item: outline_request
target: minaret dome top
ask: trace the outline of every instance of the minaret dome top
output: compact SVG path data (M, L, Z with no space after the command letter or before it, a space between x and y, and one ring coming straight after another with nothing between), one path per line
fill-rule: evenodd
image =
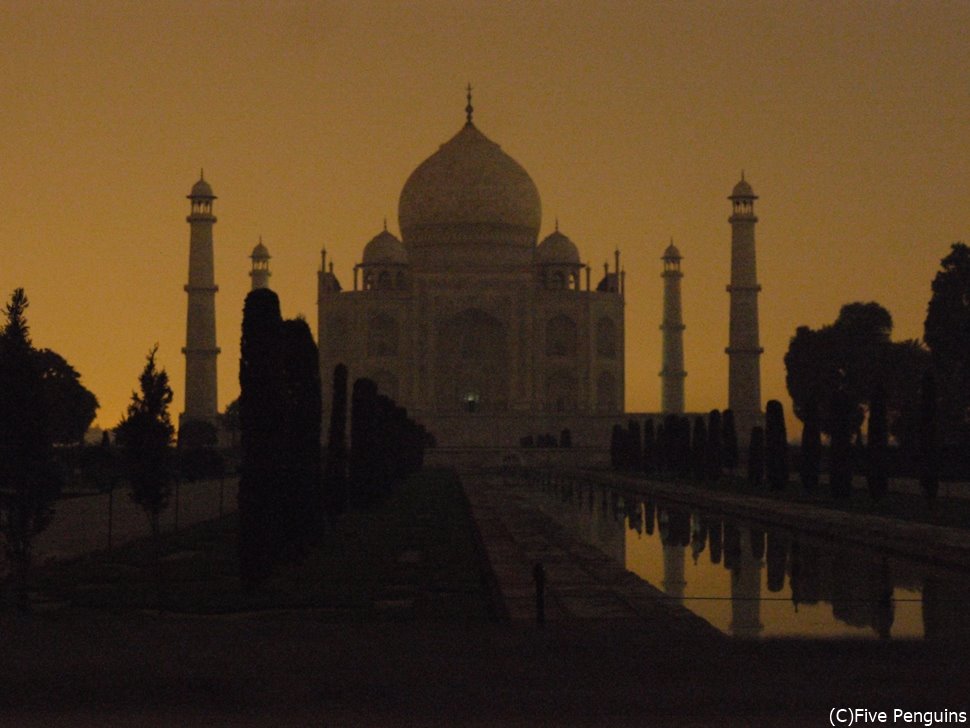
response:
M744 179L743 171L741 180L735 185L729 199L736 199L740 198L753 199L757 199L750 184Z
M200 178L193 186L190 193L187 197L190 199L216 199L211 187L200 172Z

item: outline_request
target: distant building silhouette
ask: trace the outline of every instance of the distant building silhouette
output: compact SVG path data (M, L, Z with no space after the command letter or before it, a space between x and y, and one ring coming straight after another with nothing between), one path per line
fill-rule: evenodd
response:
M757 282L755 244L755 225L759 219L754 215L753 204L757 198L742 172L742 178L735 186L729 198L732 203L732 214L729 220L732 229L731 252L731 279L727 288L730 298L729 343L726 352L729 358L728 407L733 410L739 439L747 443L753 426L763 424L760 384L760 357L763 351L759 341L758 297L761 287Z
M202 420L217 425L217 357L221 350L216 345L215 297L218 288L214 281L213 226L218 221L212 213L213 202L216 198L209 184L200 173L200 178L192 188L188 198L191 202L190 215L186 218L190 226L189 267L188 282L184 289L188 299L186 344L183 350L186 360L185 393L185 410L180 416L180 426L188 420Z
M269 288L269 279L271 275L269 267L269 261L271 257L267 248L262 241L261 235L259 241L254 248L250 256L252 263L250 274L251 280L251 290Z
M605 418L622 413L624 400L624 286L618 251L595 288L577 247L558 227L540 242L541 205L538 190L526 170L474 126L469 93L466 122L457 134L417 167L404 184L399 203L400 240L385 226L365 247L350 290L344 290L324 260L319 275L319 335L321 378L327 382L337 362L348 365L351 380L367 376L429 428L442 446L517 446L524 435L569 429L576 443L606 445L610 427Z
M684 329L681 300L681 280L683 276L681 269L681 254L671 241L662 258L664 287L663 298L663 321L660 327L663 333L662 368L660 375L662 379L661 410L662 414L683 414L685 405L685 382L683 338Z

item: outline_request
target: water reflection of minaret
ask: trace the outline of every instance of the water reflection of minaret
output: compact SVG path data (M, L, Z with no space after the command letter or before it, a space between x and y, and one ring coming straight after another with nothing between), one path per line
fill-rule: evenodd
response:
M731 574L732 619L729 628L733 636L751 638L759 636L764 628L760 620L760 601L762 561L754 556L749 529L741 529L741 552L737 566Z
M658 521L663 550L663 576L662 587L665 593L677 603L682 603L684 596L686 584L685 573L685 557L686 545L677 532L678 513L672 513L664 509L658 512Z

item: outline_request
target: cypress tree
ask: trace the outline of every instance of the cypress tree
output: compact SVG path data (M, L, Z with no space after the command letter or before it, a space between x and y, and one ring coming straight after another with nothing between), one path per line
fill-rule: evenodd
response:
M375 502L382 488L379 477L383 467L381 448L382 444L379 438L379 422L377 388L372 380L361 378L354 382L351 400L351 436L349 464L350 505L359 508L367 506Z
M310 544L319 540L323 525L323 498L320 461L321 417L322 408L318 350L306 321L300 318L284 321L282 325L283 349L283 381L285 401L282 443L285 449L282 460L281 484L286 488L284 508L286 514L283 532L279 536L283 542L282 546L295 557L303 553Z
M695 418L693 430L693 436L690 447L691 451L691 474L694 479L700 481L705 480L707 475L706 468L707 464L706 460L708 452L707 437L707 430L703 416L699 416Z
M657 449L655 435L654 424L652 418L647 418L644 423L643 434L643 442L642 469L645 474L650 475L654 474L657 469L656 452Z
M708 478L715 481L721 478L723 466L722 421L720 410L714 409L709 414L708 424L706 465Z
M285 421L282 342L282 319L277 295L269 289L256 289L246 296L243 314L240 365L240 388L239 411L242 458L238 500L239 508L239 551L241 580L246 591L252 591L271 574L278 534L282 529L282 515L279 500L273 497L273 487L280 470L280 454L284 449L280 424Z
M803 413L803 426L801 442L801 462L800 475L803 487L808 491L813 491L818 487L821 458L821 439L818 402L813 397L806 401Z
M638 420L632 419L628 421L628 433L626 447L626 468L633 472L639 472L642 468L642 445L640 424Z
M866 447L867 461L867 483L870 497L875 501L881 500L888 491L887 457L888 441L888 431L885 394L885 389L878 383L873 389L870 399L868 429L868 435Z
M677 448L679 460L680 477L687 478L691 472L691 456L692 452L691 439L691 426L689 417L675 417L677 435Z
M722 436L723 458L723 465L732 475L739 462L739 452L738 439L733 412L731 409L726 409L722 415Z
M768 400L766 407L765 443L766 459L766 471L769 487L773 490L783 490L788 482L787 436L782 405L778 400Z
M619 470L623 467L624 461L624 450L626 435L621 425L615 423L612 429L610 450L611 462L611 466L613 470Z
M347 461L348 457L346 436L348 369L343 363L336 365L333 374L331 415L328 437L325 484L327 491L325 501L328 514L332 520L345 510L347 502Z
M847 394L842 389L838 389L832 394L831 409L831 429L829 475L829 481L832 497L836 499L847 499L851 497L852 479L851 436L852 429L850 420L852 408L852 404Z
M658 473L662 475L669 475L671 468L670 437L669 430L670 416L667 416L659 423L656 435L656 441L657 445L655 462Z
M764 429L758 425L752 428L749 442L748 465L748 480L751 486L757 489L762 487L764 481L765 459L765 444Z
M919 438L920 484L924 495L931 504L935 503L939 487L939 445L937 437L937 398L935 377L932 371L928 370L923 375L921 390L920 421Z

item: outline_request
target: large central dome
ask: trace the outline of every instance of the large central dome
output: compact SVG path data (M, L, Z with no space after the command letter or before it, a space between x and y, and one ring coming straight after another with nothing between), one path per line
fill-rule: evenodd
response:
M453 231L457 227L478 227L513 228L518 235L528 233L534 243L541 223L541 204L537 188L525 169L478 130L472 123L468 122L456 135L415 169L403 187L399 203L399 224L406 242L423 240L436 229Z

